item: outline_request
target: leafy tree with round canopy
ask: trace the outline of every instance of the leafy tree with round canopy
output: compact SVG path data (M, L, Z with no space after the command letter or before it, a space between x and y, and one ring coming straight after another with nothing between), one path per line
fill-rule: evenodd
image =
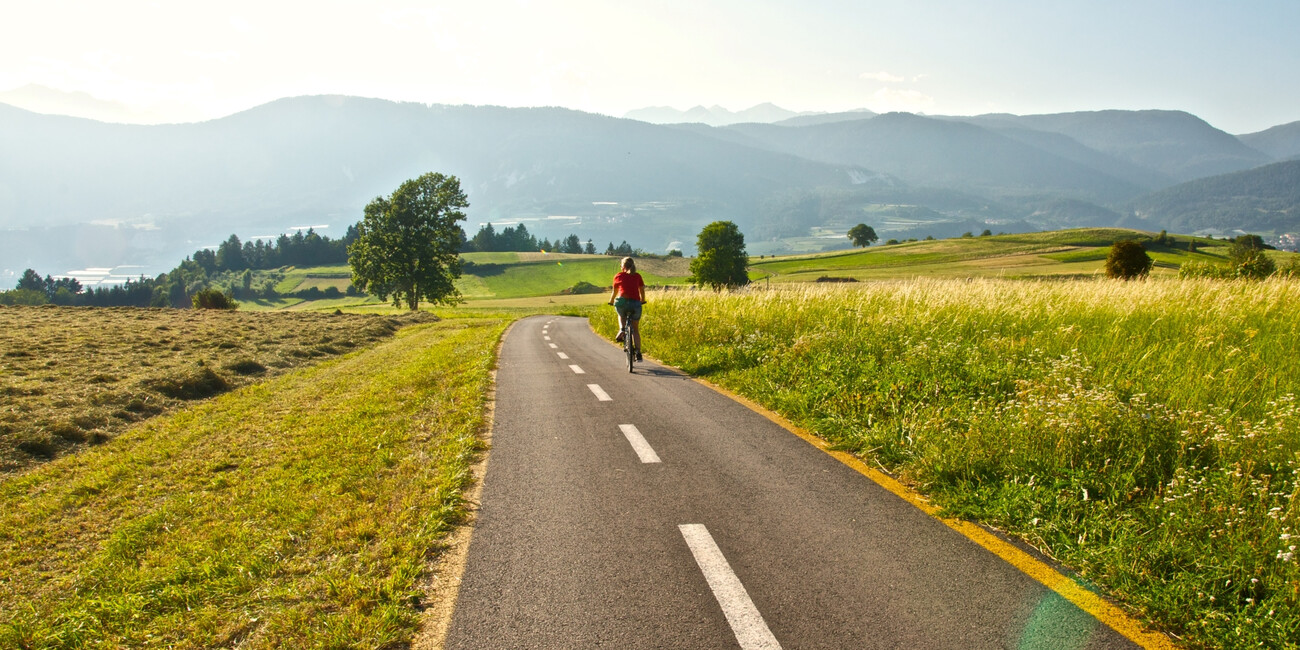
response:
M729 221L715 221L704 228L699 234L697 240L698 255L690 263L691 276L689 281L698 286L708 286L716 291L722 288L735 288L749 283L747 268L748 260L743 235L735 224Z
M865 224L858 224L850 229L847 234L853 245L857 247L865 247L879 240L878 236L872 227Z
M358 238L348 249L353 285L386 300L390 294L395 307L405 303L410 310L416 310L422 300L444 304L454 304L460 300L453 283L461 273L459 254L463 233L457 222L465 220L465 214L460 210L469 204L457 178L439 173L427 173L416 179L406 181L389 197L377 197L365 207L363 221L357 226Z
M1127 280L1133 278L1147 276L1153 265L1153 261L1139 242L1124 239L1113 244L1105 262L1104 268L1108 277Z

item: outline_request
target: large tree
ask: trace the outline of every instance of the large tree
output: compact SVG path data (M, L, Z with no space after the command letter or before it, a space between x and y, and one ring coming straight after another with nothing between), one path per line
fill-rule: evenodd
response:
M878 240L878 236L872 227L865 224L858 224L850 229L846 234L855 247L866 247Z
M1126 280L1147 276L1153 265L1153 261L1139 242L1128 240L1124 240L1113 243L1104 265L1104 270L1108 277Z
M429 172L416 179L406 181L389 197L377 197L366 206L363 220L357 227L357 239L348 249L354 285L385 300L391 295L394 307L405 303L411 311L417 309L421 300L447 304L458 303L459 296L453 281L460 276L461 267L458 254L464 234L457 222L466 219L461 209L470 205L456 177Z
M689 281L698 286L707 286L715 290L726 288L730 289L748 284L749 280L747 271L748 257L745 249L744 236L732 221L715 221L704 228L699 234L697 240L698 255L690 263L691 276Z

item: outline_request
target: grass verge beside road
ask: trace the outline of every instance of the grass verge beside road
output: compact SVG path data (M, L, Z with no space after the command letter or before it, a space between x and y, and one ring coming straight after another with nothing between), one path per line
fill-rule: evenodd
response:
M645 351L765 405L838 446L879 462L953 514L995 525L1034 544L1165 628L1198 645L1217 647L1295 647L1300 644L1300 572L1296 539L1300 484L1300 361L1293 352L1300 335L1300 284L1167 280L1139 282L909 281L850 287L796 287L731 294L655 292L646 308ZM594 329L612 337L613 319L593 318Z
M461 492L470 479L469 462L479 448L479 430L497 342L507 322L493 317L451 320L408 328L375 347L238 390L192 408L143 422L109 443L57 459L0 483L0 647L166 646L171 647L394 647L408 642L417 627L423 596L419 582L442 534L462 516Z

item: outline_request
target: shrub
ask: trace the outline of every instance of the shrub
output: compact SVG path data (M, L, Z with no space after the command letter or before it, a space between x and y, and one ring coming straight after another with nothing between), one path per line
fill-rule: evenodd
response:
M0 304L12 306L16 305L35 306L47 304L48 300L44 292L27 289L17 289L13 290L0 292Z
M1127 280L1148 275L1153 264L1153 260L1137 241L1125 240L1113 244L1106 260L1104 268L1108 277Z
M602 288L585 281L580 281L574 285L559 292L564 295L594 294L603 292L605 289Z
M1179 269L1179 278L1198 278L1225 279L1233 277L1234 273L1232 269L1226 266L1206 262L1190 261L1181 265Z
M203 309L233 310L238 308L238 303L234 301L230 295L213 288L209 288L198 291L192 298L193 308Z
M1261 250L1251 249L1246 249L1239 255L1233 255L1233 267L1236 277L1251 279L1263 279L1273 274L1276 270L1276 263Z

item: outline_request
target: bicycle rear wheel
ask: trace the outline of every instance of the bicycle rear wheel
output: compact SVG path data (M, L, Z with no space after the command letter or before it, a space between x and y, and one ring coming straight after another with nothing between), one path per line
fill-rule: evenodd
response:
M631 339L631 333L628 332L624 341L624 350L626 355L628 371L630 374L633 370L635 359L635 354Z

